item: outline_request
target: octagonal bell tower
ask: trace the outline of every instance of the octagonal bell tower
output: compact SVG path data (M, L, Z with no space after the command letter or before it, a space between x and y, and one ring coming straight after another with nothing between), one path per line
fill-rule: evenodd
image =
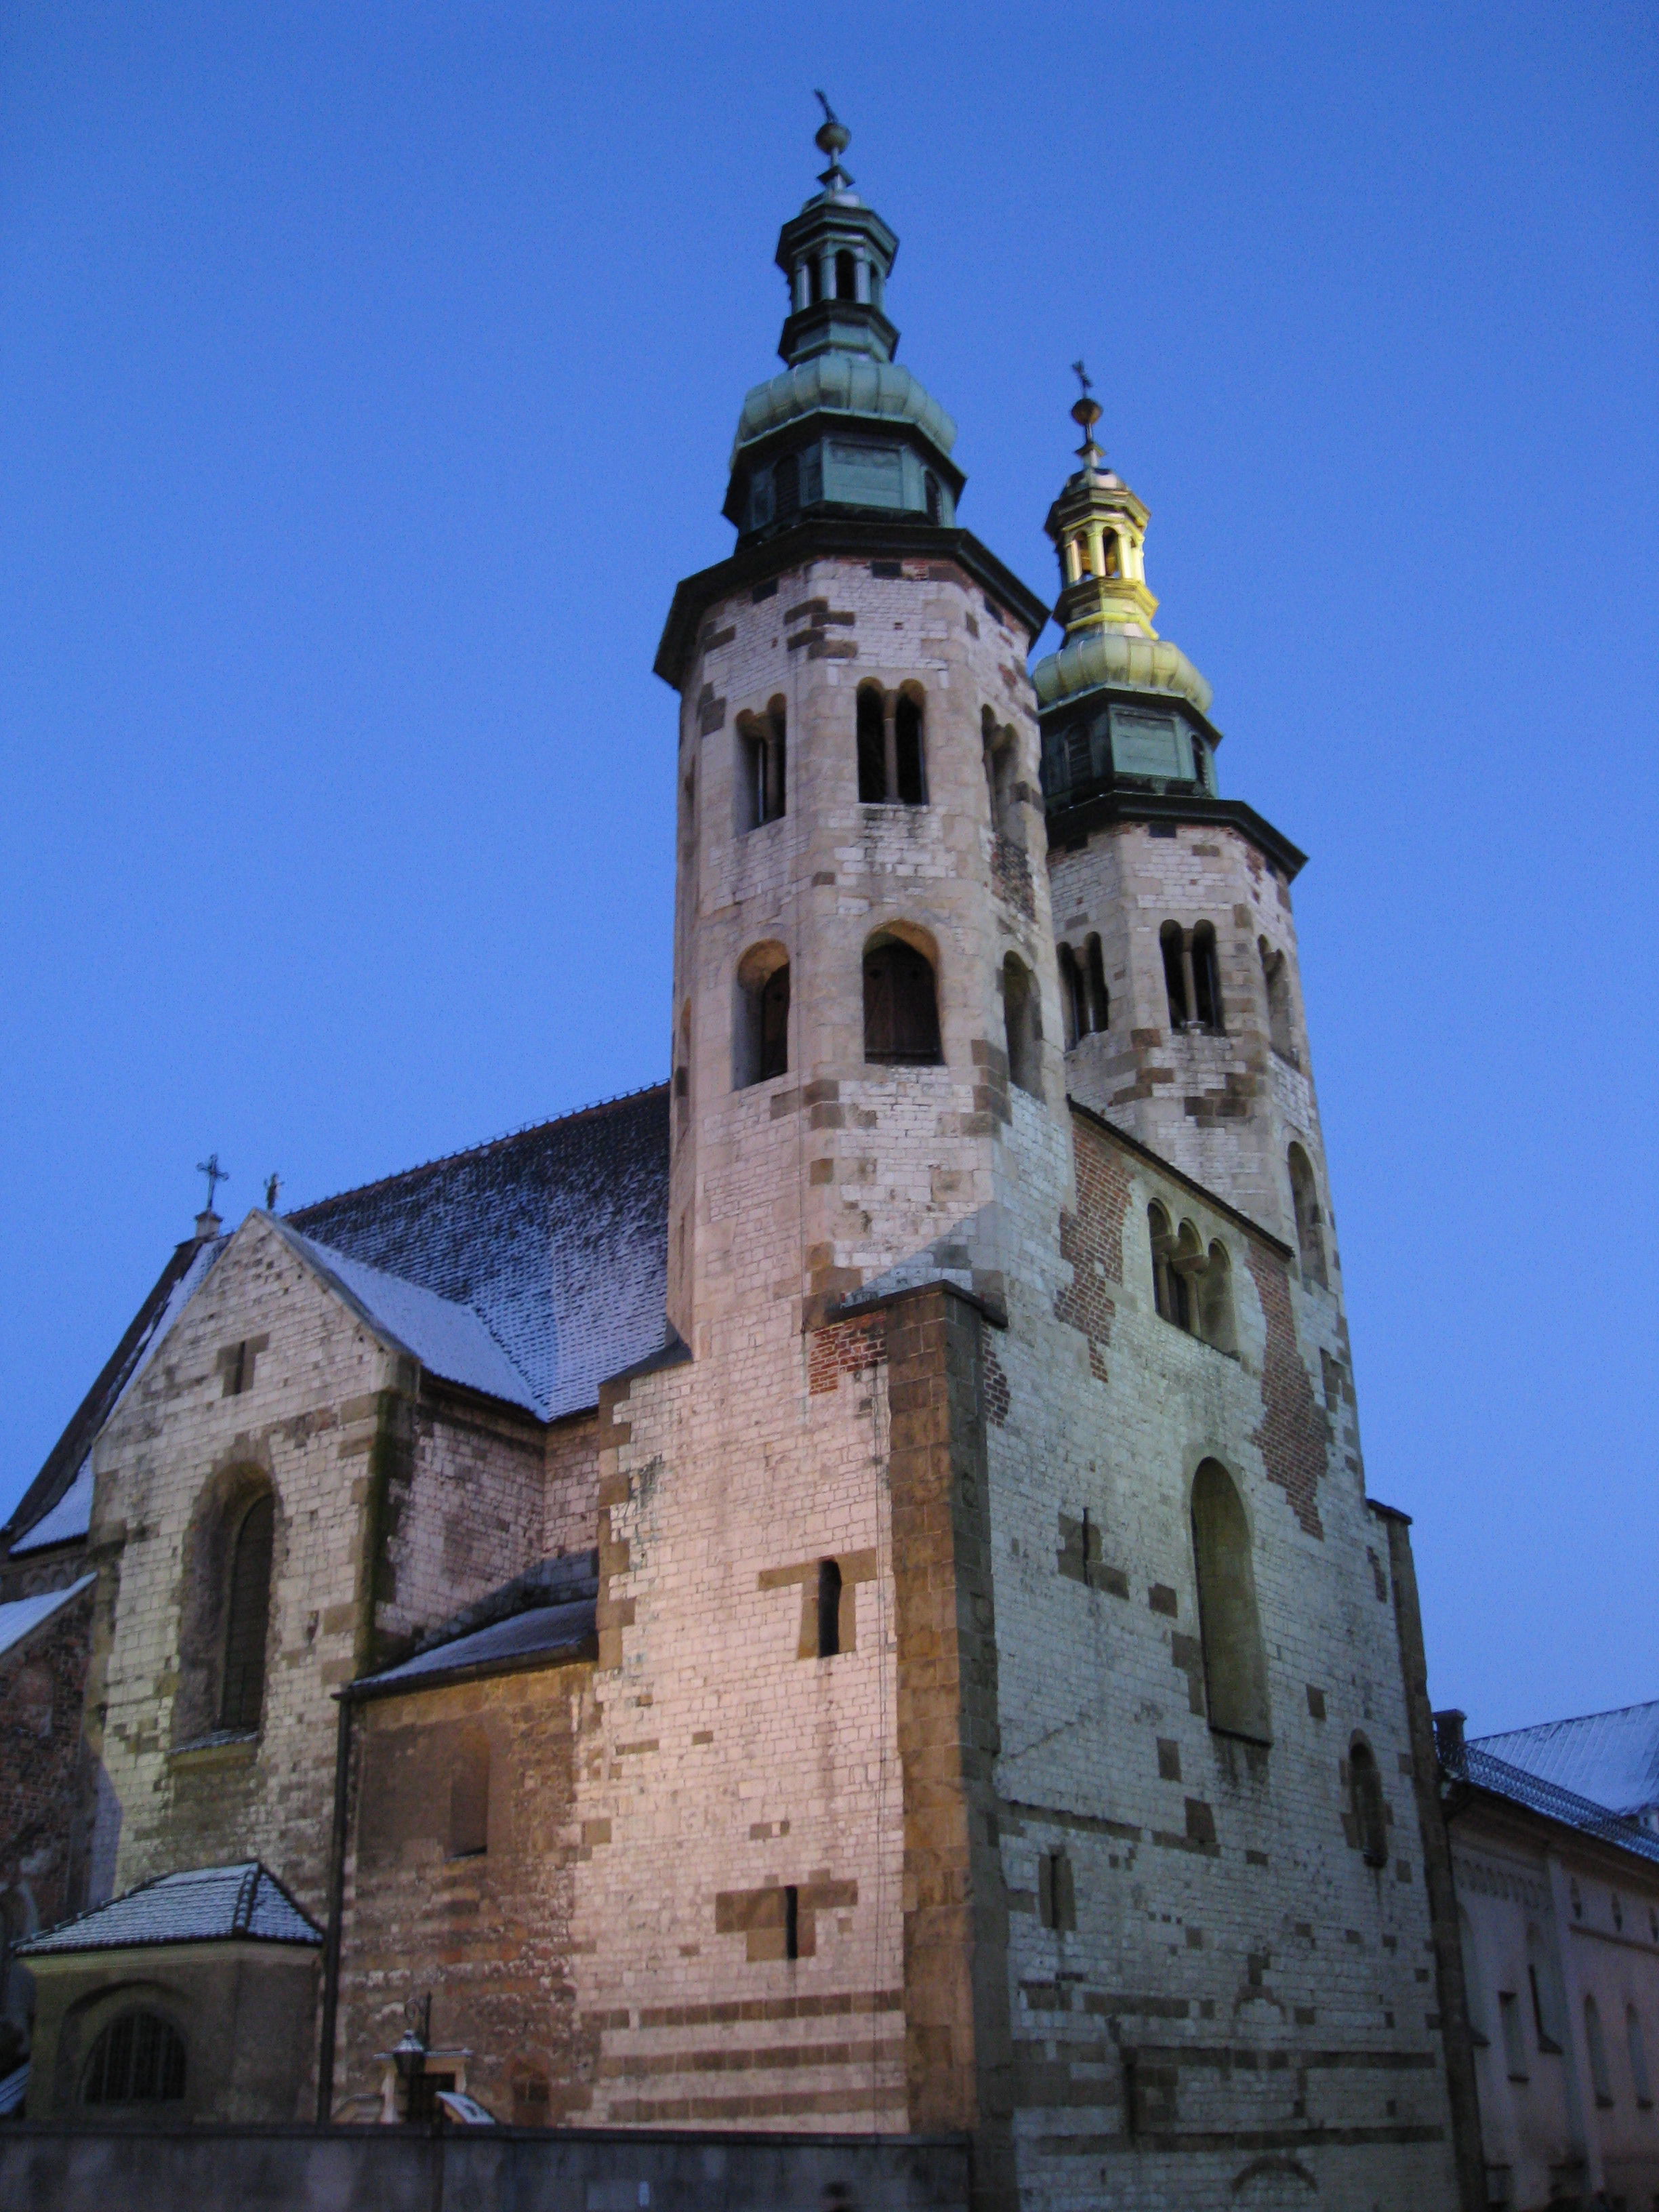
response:
M830 164L776 249L789 291L780 374L750 390L742 405L723 511L739 533L732 556L678 588L655 665L680 694L670 1273L670 1316L698 1357L732 1341L763 1316L799 1334L848 1298L945 1277L992 1302L1006 1297L1012 1224L1040 1155L1048 1190L1069 1172L1057 974L1048 902L1036 720L1024 661L1048 611L956 518L963 483L951 417L898 361L886 297L898 240L841 166L848 136L831 116L817 138Z

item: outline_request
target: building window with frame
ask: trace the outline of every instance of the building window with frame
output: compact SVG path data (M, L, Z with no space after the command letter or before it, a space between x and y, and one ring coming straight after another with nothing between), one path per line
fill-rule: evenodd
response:
M218 1723L221 1730L250 1734L260 1726L265 1678L275 1526L274 1498L268 1490L254 1498L243 1511L232 1543Z
M790 968L786 948L774 942L751 947L738 963L734 1030L733 1089L744 1089L788 1073L788 1030L791 996Z
M92 2045L82 2075L81 2100L87 2106L173 2102L185 2097L187 2051L184 2039L172 2023L150 2009L137 2008L120 2014L100 2031Z
M1266 1660L1256 1598L1250 1530L1242 1499L1233 1478L1217 1460L1206 1459L1194 1475L1191 1503L1191 1524L1209 1723L1212 1729L1265 1745L1271 1741Z
M863 963L866 1060L872 1063L936 1065L942 1061L936 981L933 964L925 953L905 939L885 931L875 933L866 943Z

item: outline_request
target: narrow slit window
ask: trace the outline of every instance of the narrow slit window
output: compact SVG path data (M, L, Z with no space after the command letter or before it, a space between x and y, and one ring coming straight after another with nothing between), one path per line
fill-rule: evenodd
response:
M1062 1850L1042 1853L1038 1863L1038 1900L1040 1922L1044 1928L1060 1932L1076 1929L1074 1879L1069 1856Z
M1643 2021L1640 2014L1634 2005L1627 2005L1626 2016L1627 2051L1633 2092L1638 2108L1650 2109L1654 2102Z
M923 805L927 801L923 733L923 712L921 702L908 691L901 693L894 707L896 769L896 795L900 803L908 805Z
M817 1594L817 1656L821 1658L835 1657L841 1653L841 1613L844 1579L839 1564L831 1558L819 1562Z
M1349 1759L1351 1812L1356 1838L1368 1864L1380 1868L1387 1863L1386 1810L1375 1754L1364 1742L1357 1740L1351 1747Z
M1040 1040L1041 1033L1032 977L1017 957L1011 953L1005 957L1003 975L1006 1041L1011 1083L1033 1095L1041 1095Z
M1218 1032L1224 1029L1224 1024L1215 931L1212 923L1200 922L1192 933L1191 956L1194 991L1194 1018L1204 1029Z
M1160 945L1171 1029L1185 1029L1190 1017L1186 985L1183 939L1180 926L1173 921L1165 922L1160 932Z
M799 1893L798 1886L789 1885L784 1888L784 1954L787 1960L797 1960L800 1954Z
M1500 1991L1498 1995L1500 2031L1508 2077L1512 2082L1525 2082L1529 2079L1518 1996L1516 1992Z
M1103 1032L1109 1027L1109 997L1105 977L1101 939L1097 933L1091 933L1086 945L1086 975L1089 1028L1091 1032Z
M1307 1154L1300 1145L1293 1143L1288 1149L1287 1162L1299 1256L1304 1282L1328 1287L1327 1263L1316 1182Z
M488 1852L490 1768L489 1740L479 1730L465 1730L456 1745L450 1775L448 1856L454 1859L483 1856Z
M1084 995L1083 979L1072 948L1063 943L1057 948L1066 1047L1068 1051L1075 1047L1086 1028L1086 1006Z
M872 685L861 686L857 696L857 760L860 802L866 804L881 804L887 799L884 700L881 692Z
M219 1727L244 1734L258 1729L262 1713L270 1608L270 1588L274 1540L274 1501L268 1492L254 1500L242 1516L233 1545L227 1613Z

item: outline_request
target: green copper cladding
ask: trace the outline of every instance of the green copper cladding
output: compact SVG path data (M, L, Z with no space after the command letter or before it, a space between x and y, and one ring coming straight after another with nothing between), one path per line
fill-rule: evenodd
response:
M885 289L899 245L895 233L857 194L839 161L848 135L832 118L817 136L830 163L819 179L822 188L781 230L775 258L790 287L790 306L778 347L787 369L747 393L731 456L729 488L723 510L744 544L792 526L805 514L886 516L950 529L965 477L951 459L957 426L908 370L894 362L899 334L885 313Z

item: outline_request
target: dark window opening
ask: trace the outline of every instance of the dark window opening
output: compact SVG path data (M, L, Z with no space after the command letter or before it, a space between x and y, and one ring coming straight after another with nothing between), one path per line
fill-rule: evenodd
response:
M799 1895L798 1886L789 1885L784 1888L784 1954L787 1960L794 1960L800 1957L799 1927Z
M814 258L805 264L807 277L806 289L808 305L819 303L822 295L822 280L820 263Z
M1215 931L1212 924L1201 921L1192 933L1191 952L1194 983L1194 1018L1202 1027L1219 1033L1224 1027Z
M1101 940L1098 933L1091 933L1086 945L1086 993L1088 1016L1086 1026L1092 1032L1105 1031L1109 1025L1109 997L1105 979Z
M448 1857L454 1859L483 1855L488 1851L490 1758L488 1739L480 1732L468 1729L461 1737L454 1752L450 1777Z
M408 2080L405 2100L405 2118L410 2124L428 2124L441 2118L441 2109L438 2102L440 2093L454 2091L457 2078L453 2071L422 2071Z
M800 503L800 460L798 453L790 453L780 459L774 470L774 496L775 514L781 518L797 512Z
M1316 1182L1309 1158L1301 1146L1293 1143L1288 1149L1287 1162L1300 1261L1304 1282L1328 1287L1327 1266Z
M789 963L781 946L753 947L739 963L734 1043L733 1088L743 1089L788 1073L788 1024L791 994Z
M836 295L838 301L853 301L856 299L856 268L854 254L848 249L836 252L835 263L836 280Z
M1119 539L1115 532L1106 532L1103 540L1103 569L1105 579L1118 579L1122 573Z
M902 564L896 561L872 560L870 563L870 573L874 579L897 580L902 577Z
M764 717L743 715L737 723L738 757L738 827L740 834L781 818L787 813L787 717L783 700L775 699Z
M1031 975L1017 957L1011 953L1005 957L1003 974L1005 1026L1010 1081L1030 1094L1041 1096L1040 1047L1041 1026Z
M1045 1929L1058 1931L1075 1929L1076 1921L1073 1874L1069 1856L1062 1850L1043 1853L1038 1861L1038 1902L1041 1923Z
M1194 781L1200 792L1208 792L1210 781L1207 763L1207 750L1203 742L1195 736L1191 739L1194 764Z
M1066 1049L1072 1050L1085 1032L1086 1024L1086 1003L1082 974L1069 945L1061 944L1058 950L1058 958Z
M234 1543L227 1620L219 1727L244 1733L258 1728L262 1709L270 1607L270 1586L274 1540L274 1500L268 1493L256 1499L245 1511Z
M926 793L921 705L909 692L900 694L894 708L894 726L896 760L896 795L900 803L916 806L926 803Z
M880 804L886 799L885 743L884 724L884 704L881 693L872 686L864 686L857 694L857 749L860 801L867 804Z
M1265 1743L1269 1740L1266 1665L1256 1601L1249 1524L1237 1489L1220 1462L1207 1459L1198 1469L1192 1492L1192 1528L1209 1723L1214 1729Z
M82 2101L88 2106L173 2101L185 2094L186 2051L184 2039L169 2022L150 2011L136 2010L120 2015L100 2033L93 2046L82 2078Z
M778 586L777 579L771 579L754 586L751 591L751 603L757 604L776 595Z
M1282 951L1273 951L1264 938L1258 942L1267 1000L1269 1040L1273 1051L1294 1064L1296 1060L1287 957Z
M1152 1260L1155 1309L1158 1315L1183 1330L1190 1331L1192 1324L1191 1294L1188 1274L1174 1264L1179 1243L1164 1208L1155 1202L1148 1207L1148 1223Z
M1159 933L1170 1024L1173 1029L1183 1029L1191 1017L1186 988L1183 937L1179 925L1172 921L1164 923Z
M222 1355L224 1379L222 1395L226 1397L241 1395L252 1388L255 1371L257 1354L248 1341L243 1340Z
M1387 1863L1386 1810L1376 1760L1370 1747L1362 1741L1355 1741L1349 1753L1351 1809L1356 1838L1367 1863L1378 1869Z
M937 1064L942 1060L934 973L927 957L904 941L890 937L876 939L866 952L864 964L865 1057L870 1062Z
M931 471L924 474L924 487L927 518L930 524L940 523L942 513L942 500L939 479Z
M841 1650L841 1607L843 1584L841 1566L831 1558L821 1561L818 1567L817 1613L817 1656L823 1659L839 1656Z

